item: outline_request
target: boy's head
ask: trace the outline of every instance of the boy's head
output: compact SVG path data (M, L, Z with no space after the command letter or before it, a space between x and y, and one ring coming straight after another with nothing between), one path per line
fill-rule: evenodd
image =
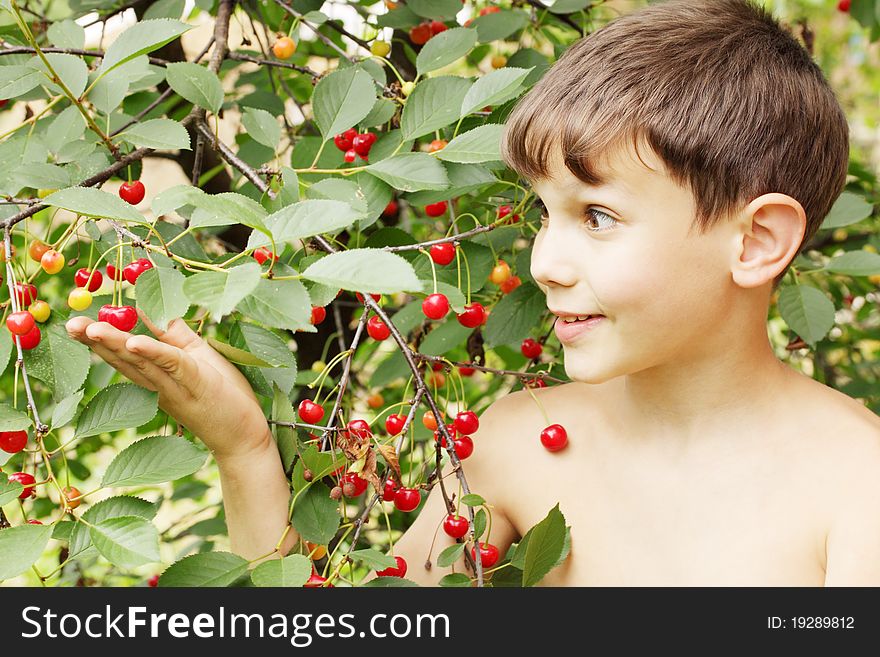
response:
M766 320L766 301L803 245L814 235L844 186L848 164L848 122L834 94L808 52L768 12L746 0L669 0L619 18L571 46L536 86L517 103L506 124L502 146L503 160L530 182L549 210L533 247L532 273L546 293L551 310L606 314L612 320L637 306L661 323L677 316L699 331L716 321L696 321L694 316L723 309L743 312L743 291L751 306L764 305L748 320Z

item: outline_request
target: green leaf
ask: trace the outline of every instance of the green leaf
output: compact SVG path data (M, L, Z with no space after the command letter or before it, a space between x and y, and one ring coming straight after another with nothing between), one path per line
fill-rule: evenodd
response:
M92 543L101 555L117 567L128 569L160 561L158 531L150 521L138 516L120 516L106 519L88 528Z
M297 280L279 280L261 279L256 289L235 307L247 316L270 327L311 332L315 330L310 322L311 310L308 293L302 283Z
M45 76L40 72L27 65L8 65L6 66L0 66L0 98L9 99L22 95L30 91L39 85L45 80Z
M407 0L406 7L416 14L423 17L441 20L452 20L462 8L460 0Z
M32 421L26 414L19 411L7 404L0 402L0 431L15 431L27 429L32 425Z
M136 124L119 135L127 141L138 147L147 147L157 149L170 150L174 149L191 150L188 131L178 122L170 119L159 118Z
M351 67L336 71L322 78L316 85L312 99L312 107L316 122L325 141L353 126L368 115L375 101L376 94L373 79L360 68Z
M52 390L54 399L60 400L76 392L83 385L89 370L90 360L88 347L70 337L64 327L57 322L42 327L42 338L40 344L30 352L26 359L29 376L39 379Z
M52 525L41 525L26 524L0 530L0 580L10 579L21 574L31 567L42 554L52 534Z
M336 534L340 520L338 508L338 503L329 497L329 489L322 483L313 483L297 500L293 514L293 525L297 532L304 540L323 545L327 544Z
M438 556L437 561L437 565L441 567L449 567L459 559L463 555L465 547L465 543L458 543L444 549Z
M204 552L188 556L173 564L163 572L159 579L159 587L226 587L233 583L248 571L248 562L240 556L227 552Z
M393 588L414 587L418 587L419 585L412 581L405 578L397 577L384 577L377 577L363 584L362 587L369 588Z
M75 393L64 398L54 408L50 425L53 430L66 425L74 418L78 406L84 395L84 390L80 390Z
M813 347L822 338L827 334L834 324L835 318L835 309L833 304L823 292L816 288L806 285L791 285L782 288L777 303L782 318L797 335Z
M477 494L472 493L465 495L461 498L461 503L473 507L480 506L486 503L484 498Z
M427 355L436 356L444 355L457 346L463 343L474 330L463 326L457 320L451 319L432 329L419 348L420 353Z
M215 339L209 336L205 339L209 344L228 360L231 362L247 366L266 367L270 367L269 363L246 351L232 346Z
M129 91L131 79L128 68L139 63L139 58L135 58L117 68L109 74L99 78L94 74L96 80L88 93L88 99L100 112L109 115L120 105Z
M478 34L475 30L467 28L454 28L442 32L431 38L424 46L417 56L416 64L419 75L439 69L465 56L476 44Z
M188 298L197 300L198 305L207 309L216 321L232 312L239 302L256 289L261 279L261 267L256 262L252 262L229 268L226 274L215 271L206 271L187 277L183 284L183 291Z
M476 163L499 160L501 159L500 146L501 136L504 129L504 125L494 124L486 124L459 135L455 138L445 147L436 153L436 157L441 160L459 163Z
M291 351L286 341L271 331L251 323L245 322L238 322L236 326L242 337L242 346L265 363L260 367L296 367L296 358Z
M133 443L117 454L106 470L102 482L102 487L137 486L155 484L176 480L198 471L204 464L208 456L207 451L198 447L184 437L176 436L152 436Z
M79 187L70 187L53 193L46 197L42 202L47 205L62 208L81 215L100 218L107 218L140 223L145 223L143 215L116 195L95 188Z
M124 383L112 385L98 392L89 402L81 414L76 431L76 437L80 438L132 427L138 427L148 422L155 417L158 407L157 402L158 394L134 384Z
M321 234L333 234L345 228L349 227L364 215L348 203L336 200L322 199L310 199L291 204L266 217L265 226L271 233L277 244L291 243ZM255 230L250 237L246 248L250 249L272 244L267 236Z
M99 70L99 75L103 76L117 66L137 56L151 52L172 41L188 30L193 29L191 26L176 20L164 19L144 20L134 24L117 37L106 51Z
M845 190L838 198L821 225L821 229L832 229L851 225L860 222L871 215L873 211L873 205L869 203L863 196Z
M136 516L149 520L154 518L158 510L158 505L138 497L123 495L119 495L104 499L92 505L83 513L82 518L93 525L110 518L125 516ZM91 546L91 540L88 526L84 523L77 522L71 532L69 540L69 552L71 557L76 556Z
M587 7L591 0L556 0L549 6L549 12L557 14L565 14L577 12Z
M423 289L421 281L417 278L411 264L403 258L393 253L379 249L364 248L343 251L325 256L308 267L302 274L304 278L333 287L360 292L389 294L402 291L419 292Z
M195 206L198 200L206 194L202 190L189 184L180 184L166 189L158 193L152 200L152 207L153 213L157 216L169 213L187 205Z
M170 63L166 68L166 80L175 92L188 101L198 106L216 113L218 112L223 102L224 94L221 82L216 74L205 67L191 62Z
M418 84L407 99L401 118L401 129L404 139L415 139L445 127L460 118L462 103L472 85L469 79L452 76L442 76L423 80Z
M444 587L471 587L471 581L469 577L462 573L452 573L454 574L449 574L440 579L439 586Z
M398 565L393 556L386 555L373 548L357 550L350 553L350 557L355 560L363 563L369 568L373 570L383 570L390 567L394 568Z
M306 556L299 554L292 554L280 559L273 559L262 562L251 572L251 578L256 587L302 587L310 577L312 570L312 563Z
M158 0L155 2L151 3L144 13L143 18L147 19L166 18L179 19L184 11L185 5L185 0Z
M548 513L546 518L529 530L530 537L526 548L523 572L523 586L532 586L538 583L553 567L557 562L563 551L565 535L565 521L558 504Z
M491 72L475 81L463 98L460 109L460 115L465 116L486 106L496 105L515 97L520 93L522 84L532 69L528 69L509 67L505 67Z
M12 177L17 185L24 187L31 187L39 189L55 189L66 187L70 184L70 179L69 170L63 167L47 163L35 163L28 163L28 165L14 172Z
M427 189L432 190L446 189L449 185L448 175L442 164L429 154L420 152L402 153L368 166L365 171L402 191L410 192Z
M487 515L485 509L481 509L475 514L473 528L474 536L476 540L480 540L487 526Z
M246 108L242 118L242 124L249 136L258 142L274 150L278 146L281 136L281 128L276 117L264 110L252 108Z
M185 276L173 267L159 266L147 270L138 277L135 286L137 306L142 309L154 324L162 330L167 330L168 324L171 320L185 315L190 306L190 302L184 291Z
M487 345L494 347L500 345L517 343L529 335L530 330L537 324L541 316L546 310L546 301L543 294L535 285L524 283L511 293L503 297L492 311L484 329L483 334Z
M0 477L0 507L19 497L19 496L23 490L23 486L19 482L8 480L7 476Z
M59 78L71 93L73 98L79 98L85 90L88 78L88 67L83 59L74 55L59 53L45 53L44 55L57 74ZM57 93L63 93L60 85L50 82L51 76L44 62L38 57L34 57L30 63L33 68L42 72L47 76L42 83Z
M219 194L213 194L191 195L187 200L197 208L192 217L190 227L218 226L240 224L259 230L265 230L264 220L268 213L259 203L248 197L234 192L224 192Z
M522 11L508 11L502 11L479 16L473 20L471 26L477 30L479 43L487 43L504 39L525 26L528 22L528 15Z
M86 125L82 115L75 106L71 105L61 112L53 119L48 128L46 134L46 140L52 150L56 152L64 145L78 139L83 135Z
M84 28L71 19L61 21L52 23L47 30L47 35L51 43L57 48L78 49L84 48L85 40L85 32Z
M274 398L274 388L280 389L285 395L289 395L296 382L297 371L295 358L291 352L287 342L269 330L248 322L237 322L231 328L229 334L230 344L241 349L253 350L271 361L268 367L243 367L242 371L256 393Z
M376 101L369 114L360 121L360 127L367 128L378 126L386 123L392 118L396 110L396 104L389 99L380 96Z
M831 272L852 276L866 276L880 274L880 255L862 250L846 252L833 258L825 265L824 269Z

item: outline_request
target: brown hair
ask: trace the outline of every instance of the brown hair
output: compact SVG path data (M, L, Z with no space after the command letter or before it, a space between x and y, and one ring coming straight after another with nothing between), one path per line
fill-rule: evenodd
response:
M644 139L663 161L672 179L694 193L698 228L702 233L761 194L782 192L802 203L808 222L798 253L817 230L846 183L849 143L847 119L826 79L805 48L766 11L749 0L668 0L619 18L573 44L534 87L517 103L506 124L502 140L502 157L509 166L530 181L547 177L551 148L561 147L565 166L579 179L592 186L605 184L595 166L599 157L631 141L637 154L639 139ZM774 280L774 289L789 267Z

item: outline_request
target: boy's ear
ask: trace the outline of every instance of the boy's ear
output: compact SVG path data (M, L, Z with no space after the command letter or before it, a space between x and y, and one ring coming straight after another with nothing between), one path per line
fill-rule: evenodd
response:
M756 198L745 207L741 214L741 229L737 235L738 252L731 268L734 281L743 288L758 287L773 281L776 276L781 273L795 256L800 248L806 228L806 217L804 209L798 201L787 195L779 193L769 193Z

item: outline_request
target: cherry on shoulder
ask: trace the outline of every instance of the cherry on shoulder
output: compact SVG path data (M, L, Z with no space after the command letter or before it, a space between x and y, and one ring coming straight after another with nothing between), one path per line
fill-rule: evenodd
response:
M81 503L81 492L77 488L68 486L64 488L62 492L67 502L68 508L73 509L78 508Z
M567 433L564 427L559 424L552 424L544 429L540 435L540 439L543 446L549 451L554 452L559 451L565 448L568 442Z
M75 286L82 288L87 288L89 292L94 292L100 288L103 282L103 276L100 271L96 270L94 272L86 268L79 268L74 277Z
M384 501L388 501L393 502L395 497L395 493L400 486L396 483L394 479L388 478L385 482L383 490L382 498Z
M273 53L277 59L287 59L292 56L296 49L296 44L294 40L288 36L282 36L272 45Z
M437 264L443 266L450 264L455 259L456 251L456 247L454 243L450 242L445 242L432 245L430 249L430 258Z
M47 273L51 275L58 273L64 267L65 261L64 255L54 249L48 249L43 255L40 262L42 269Z
M18 337L22 349L29 350L34 348L41 342L41 332L39 327L35 325L27 334Z
M394 558L396 563L396 567L389 567L377 572L377 576L382 577L404 577L407 571L407 564L405 560L402 556L395 556Z
M446 213L448 205L447 201L440 201L436 203L430 204L424 206L424 211L427 216L432 217L439 217Z
M438 320L444 317L449 312L449 303L447 297L441 293L434 293L426 297L422 303L422 310L426 317L434 320Z
M26 430L15 430L13 431L4 431L0 432L0 448L5 452L13 454L21 452L26 446L28 439L28 434Z
M324 408L320 405L309 399L305 399L298 405L298 414L303 421L309 424L317 424L324 416Z
M464 460L471 456L474 450L474 445L472 440L469 436L466 435L460 436L453 441L454 450L459 459L460 460Z
M521 353L527 358L531 360L538 358L543 353L543 348L541 344L532 338L525 338L521 344Z
M137 313L134 307L128 305L118 306L110 304L106 304L98 311L98 321L103 321L110 324L119 330L125 332L131 331L137 323Z
M450 514L443 520L443 529L446 534L453 538L461 538L467 534L469 527L469 521L467 518L457 515Z
M496 564L500 556L499 549L491 543L485 543L481 541L480 544L480 560L484 568L490 568ZM475 561L476 559L476 553L473 547L470 552Z
M35 478L31 474L23 472L17 472L8 475L8 480L17 482L23 486L24 490L19 495L19 499L26 499L29 497L36 497Z
M265 247L260 247L255 249L252 256L261 266L265 261L270 258L274 261L278 261L278 256L272 252L269 248Z
M464 435L469 435L475 433L479 428L479 418L475 412L469 410L458 412L454 421L454 425L458 432Z
M416 509L419 505L421 501L421 495L419 489L415 488L400 487L395 493L394 504L397 509L404 512L410 512Z
M91 304L93 300L91 293L86 289L79 287L75 288L69 293L67 301L69 307L76 311L82 311L88 308Z
M35 327L35 319L31 313L27 311L12 312L7 318L6 325L10 332L15 335L22 336L30 332Z
M464 312L456 314L458 321L462 326L469 328L475 328L485 322L485 308L479 302L473 302L464 306Z
M40 240L35 239L30 244L28 248L28 254L31 259L36 262L41 262L42 257L51 247Z
M375 340L382 341L388 338L391 334L390 329L380 317L376 316L372 316L367 322L367 333Z
M512 275L499 286L501 290L504 294L508 294L514 290L521 285L522 281L518 275Z
M503 260L499 260L492 270L489 277L491 282L499 286L511 277L511 271L509 265Z
M327 312L325 307L321 306L312 306L311 310L310 323L314 325L317 325L321 323L325 320Z
M406 419L404 416L397 414L391 414L386 418L385 425L386 430L390 436L398 435L403 429Z
M366 490L368 486L368 481L360 477L357 473L350 472L344 474L341 478L341 480L343 491L346 497L357 497L363 494Z
M121 185L118 191L120 198L132 205L136 205L144 199L145 195L145 186L139 179L130 183L126 182Z
M16 298L20 307L28 306L37 299L37 289L35 285L18 282L13 285L13 287Z

